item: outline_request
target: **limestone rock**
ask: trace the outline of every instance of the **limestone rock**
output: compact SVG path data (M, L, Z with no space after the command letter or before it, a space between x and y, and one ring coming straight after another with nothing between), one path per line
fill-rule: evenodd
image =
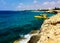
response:
M40 37L38 41L36 42L39 43L60 43L60 13L58 14L53 16L48 19L45 20L41 27L39 35Z

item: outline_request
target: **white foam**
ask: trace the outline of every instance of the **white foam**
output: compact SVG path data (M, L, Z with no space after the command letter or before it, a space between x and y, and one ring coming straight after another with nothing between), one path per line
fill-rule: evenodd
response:
M38 35L36 34L28 34L23 37L26 38L18 42L19 43L27 43L33 35Z

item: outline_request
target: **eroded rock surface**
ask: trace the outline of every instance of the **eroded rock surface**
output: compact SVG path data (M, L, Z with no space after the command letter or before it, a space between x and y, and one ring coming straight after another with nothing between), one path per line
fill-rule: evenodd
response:
M35 36L32 36L28 42L29 43L37 43L37 41L38 41L40 37L37 35L33 35Z
M58 13L58 14L53 16L48 19L45 20L41 27L39 35L40 37L39 41L36 42L39 43L60 43L60 13Z

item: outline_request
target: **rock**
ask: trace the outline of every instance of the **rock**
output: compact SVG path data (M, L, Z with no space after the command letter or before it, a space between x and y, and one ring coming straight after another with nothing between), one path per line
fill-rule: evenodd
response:
M28 42L29 43L37 43L38 39L39 41L39 36L37 35L33 35L35 36L32 36Z
M30 33L31 35L31 36L28 41L27 43L60 43L60 13L57 14L53 16L48 19L45 20L40 29L40 31L36 32L38 31L34 31ZM33 34L36 33L37 32L37 34ZM20 43L20 39L19 42ZM26 42L25 40L24 42ZM23 40L22 39L22 41L23 41Z
M38 35L40 36L39 41L38 39L37 43L60 43L60 13L58 13L58 14L53 16L48 19L45 20L41 27L40 32ZM37 38L36 37L36 39L37 39Z
M35 43L35 41L37 42L38 38L39 40L38 36L39 30L32 30L29 34L23 35L25 36L19 39L14 41L13 43L33 43L34 42ZM36 40L34 41L32 40ZM31 40L30 41L30 39L31 39ZM37 39L36 39L36 38L37 38Z
M35 34L39 33L39 30L33 30L28 34Z

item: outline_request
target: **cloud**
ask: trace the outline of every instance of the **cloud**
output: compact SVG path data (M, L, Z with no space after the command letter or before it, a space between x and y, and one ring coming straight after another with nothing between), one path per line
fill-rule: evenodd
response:
M58 1L53 1L49 2L49 1L43 3L41 6L44 6L41 8L45 7L43 8L49 8L60 7L60 0L56 0Z
M20 3L16 6L16 10L24 10L25 9L25 5L22 3Z
M34 9L44 9L51 8L60 7L60 0L54 1L49 1L51 2L47 1L42 3L38 3L38 1L36 0L34 0L32 5L28 4L30 5L26 5L23 3L19 3L16 8L18 10L27 10L31 9L29 10Z
M34 0L33 3L37 3L37 0Z
M42 9L43 7L46 8L54 8L56 6L54 1L50 2L44 2L42 5Z
M25 5L23 3L19 3L19 5Z
M60 7L60 0L59 0L55 3L57 7Z
M32 10L37 9L41 6L38 5L38 1L37 0L33 0L33 4L31 5L32 4L26 5L23 3L19 3L16 8L18 10L30 10L34 9Z
M18 4L17 8L21 8L25 6L24 5L23 3L19 3L19 6Z
M53 1L51 2L44 2L43 5L55 5L55 2Z

